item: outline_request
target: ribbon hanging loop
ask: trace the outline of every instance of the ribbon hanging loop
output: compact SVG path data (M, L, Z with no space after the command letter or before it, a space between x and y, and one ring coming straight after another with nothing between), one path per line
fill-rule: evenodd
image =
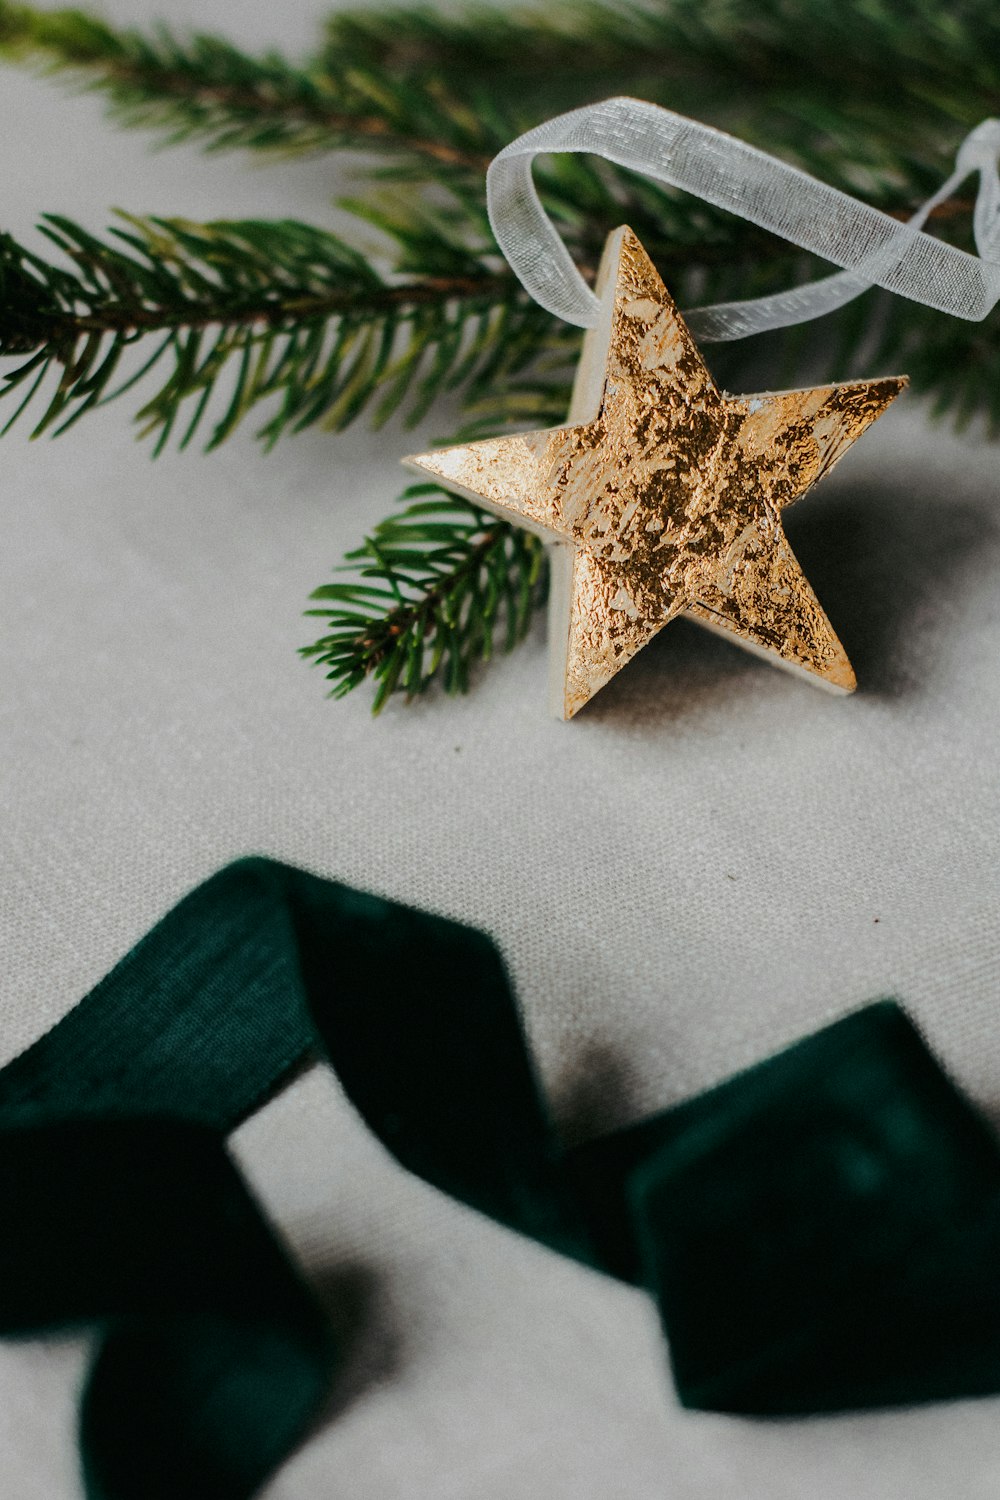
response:
M815 318L837 308L874 284L928 306L974 322L985 318L1000 298L1000 120L985 119L964 139L949 180L905 223L724 132L642 100L620 96L562 114L516 138L493 159L487 172L487 206L495 238L521 283L542 307L578 327L595 326L599 304L541 203L532 178L532 159L542 153L587 152L693 194L843 268L839 273L772 296L696 309L686 316L693 333L704 341L730 340ZM974 222L977 256L921 232L928 215L973 171L981 175Z

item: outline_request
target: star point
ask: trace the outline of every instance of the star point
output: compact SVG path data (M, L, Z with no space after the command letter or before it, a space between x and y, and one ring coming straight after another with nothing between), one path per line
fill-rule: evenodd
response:
M720 393L660 277L633 232L623 227L609 236L598 279L601 320L586 336L566 426L499 437L411 456L403 462L458 494L542 535L552 545L551 634L553 711L569 719L677 614L683 613L750 650L837 692L851 692L856 684L850 662L784 537L780 514L823 476L904 387L905 376L736 398Z

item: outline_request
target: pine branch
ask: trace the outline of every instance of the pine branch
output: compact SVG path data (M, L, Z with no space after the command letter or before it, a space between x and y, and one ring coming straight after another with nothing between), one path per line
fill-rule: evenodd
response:
M215 410L208 446L217 446L252 411L267 402L273 408L259 434L269 446L283 433L316 424L340 430L366 408L377 426L403 405L412 425L443 391L464 388L471 399L533 358L552 320L526 298L510 273L489 268L481 258L425 236L420 254L424 275L386 280L364 256L330 233L291 221L193 224L184 221L129 218L102 241L68 220L49 215L42 232L67 256L70 268L55 266L6 236L0 236L0 354L29 356L6 376L0 395L23 394L4 431L32 404L49 396L32 434L63 432L87 412L158 374L159 385L137 414L144 434L154 434L158 452L180 423L185 446ZM116 387L126 355L142 342L152 349Z
M534 537L429 484L416 484L404 491L405 510L383 521L340 571L353 573L351 581L325 583L310 596L325 603L307 614L326 618L330 632L302 650L303 656L326 668L332 696L340 698L369 677L377 684L372 712L379 713L394 690L414 697L439 677L448 693L466 692L473 664L490 659L498 641L508 652L525 634L544 590L542 544Z
M670 0L662 4L584 3L505 9L478 6L442 13L426 8L338 13L331 18L319 54L297 64L272 51L258 58L217 37L117 29L78 10L45 11L0 0L0 55L63 72L104 93L119 121L154 129L172 141L198 137L212 148L241 147L260 150L375 149L406 173L478 183L489 158L514 134L556 111L612 93L630 92L734 130L893 212L906 213L940 175L956 132L993 111L1000 82L1000 16L992 0L957 0L945 9L937 0L849 0L823 7L810 0Z
M1000 12L991 0L865 0L818 6L814 0L662 0L656 3L576 3L506 8L471 4L456 10L421 7L336 13L328 21L326 64L333 72L348 58L355 71L389 76L404 90L418 83L466 104L496 130L497 147L513 134L559 111L616 93L628 93L727 128L892 212L907 213L939 180L957 135L994 111L1000 80Z

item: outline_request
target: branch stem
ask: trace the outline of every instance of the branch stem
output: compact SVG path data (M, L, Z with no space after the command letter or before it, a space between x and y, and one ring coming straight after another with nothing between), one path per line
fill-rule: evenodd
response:
M144 333L179 327L195 328L218 324L262 324L273 327L288 321L299 323L353 312L376 311L492 296L510 291L515 281L511 273L494 275L437 277L375 289L367 295L353 290L316 294L230 306L195 302L176 308L137 307L126 303L109 302L90 314L62 313L50 316L45 337L54 341L95 332Z

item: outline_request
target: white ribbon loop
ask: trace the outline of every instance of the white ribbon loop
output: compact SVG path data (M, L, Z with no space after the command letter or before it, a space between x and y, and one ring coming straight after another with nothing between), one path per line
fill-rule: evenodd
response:
M494 158L487 173L487 205L493 231L514 272L531 295L549 311L577 326L592 327L597 320L599 301L584 280L538 198L530 172L535 155L567 151L593 154L699 196L845 269L828 277L767 297L700 308L686 315L692 331L703 341L729 340L818 317L844 304L873 284L971 322L984 319L1000 298L1000 120L984 120L961 143L952 177L904 224L805 173L721 131L638 99L615 98L560 115L515 139ZM925 219L973 172L981 176L973 221L978 257L920 232Z

